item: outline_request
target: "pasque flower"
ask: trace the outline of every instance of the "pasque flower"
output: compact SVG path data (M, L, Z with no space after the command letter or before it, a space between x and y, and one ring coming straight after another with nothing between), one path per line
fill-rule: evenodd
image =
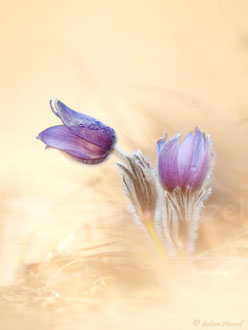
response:
M74 111L58 100L55 100L55 110L52 105L52 101L50 101L51 108L54 114L61 119L63 125L54 126L46 129L39 134L37 138L44 142L49 147L57 149L66 153L73 158L85 163L92 164L100 163L106 159L111 152L116 141L116 136L114 130L95 119L87 115Z
M189 132L180 144L180 135L179 133L166 142L166 136L163 138L158 140L157 145L158 167L159 178L164 188L169 192L173 191L176 187L180 187L182 190L186 190L188 186L191 190L196 190L200 188L208 174L212 162L213 154L211 144L210 137L196 128L194 132Z

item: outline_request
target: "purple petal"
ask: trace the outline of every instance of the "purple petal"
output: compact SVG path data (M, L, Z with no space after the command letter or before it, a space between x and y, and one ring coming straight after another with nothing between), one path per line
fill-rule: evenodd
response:
M58 126L54 126L47 129L43 131L39 134L38 138L42 141L49 147L55 148L65 152L71 156L80 160L83 162L91 164L96 164L102 162L108 156L109 152L99 146L85 140L81 138L77 135L70 129L63 125Z
M166 141L167 135L168 134L164 133L164 136L157 141L156 147L157 157L159 157L160 152Z
M208 153L206 152L199 165L197 172L193 174L189 185L194 189L198 189L202 185L208 171L208 166L209 162Z
M52 107L52 111L61 119L65 126L71 129L77 135L90 143L92 143L107 151L111 150L113 145L116 141L116 137L115 133L113 129L105 125L99 121L91 117L73 110L68 107L60 101L56 99L55 104L56 112Z
M203 183L207 174L207 173L209 170L210 157L212 157L210 154L209 137L204 137L204 142L203 153L200 162L197 166L197 170L192 177L191 182L191 186L195 189L199 188Z
M204 139L203 135L200 130L196 129L195 131L188 134L184 139L181 144L179 148L178 155L178 167L180 183L180 186L183 187L189 186L194 187L193 182L195 182L195 178L198 174L199 166L201 163L204 156Z
M194 133L193 142L193 151L194 149L192 160L192 164L193 170L194 172L194 168L197 169L200 163L201 163L205 153L205 139L202 133L199 129L196 129Z
M172 191L175 187L179 185L178 164L177 160L178 156L178 148L180 139L180 135L178 134L168 141L168 142L164 144L163 148L160 150L158 162L158 170L161 182L168 191Z
M179 148L178 153L178 169L179 173L180 185L186 185L187 179L191 174L191 164L193 156L194 151L193 146L193 134L192 132L188 134L187 134L185 138L183 140Z
M183 189L189 186L193 189L199 188L202 184L204 180L209 167L208 147L208 143L206 143L206 136L197 128L193 133L189 133L185 138L179 148L178 157L178 165L179 171L180 185Z

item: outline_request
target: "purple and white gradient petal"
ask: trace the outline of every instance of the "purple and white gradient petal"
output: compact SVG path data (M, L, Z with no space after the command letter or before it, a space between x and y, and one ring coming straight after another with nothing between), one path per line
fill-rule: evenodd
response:
M96 164L105 160L111 152L116 142L116 136L114 130L95 119L91 117L75 111L68 107L60 101L55 100L55 110L50 101L51 108L54 114L61 119L63 125L51 127L41 132L37 137L48 146L59 150L65 152L72 157L85 163L92 164Z
M159 146L159 148L157 148L158 154L158 169L159 175L163 185L164 186L166 187L168 191L173 191L174 187L178 185L179 180L178 165L177 167L178 150L180 139L180 134L178 134L166 142L164 142L163 147Z
M201 132L197 127L194 132L188 133L180 144L180 136L178 139L178 134L167 142L161 146L161 140L158 140L157 149L159 149L158 156L158 171L161 183L166 190L173 191L177 186L185 190L188 186L193 190L199 189L203 184L206 177L209 172L213 156L212 148L210 146L210 137ZM177 146L175 146L175 142L171 143L170 141L177 141Z

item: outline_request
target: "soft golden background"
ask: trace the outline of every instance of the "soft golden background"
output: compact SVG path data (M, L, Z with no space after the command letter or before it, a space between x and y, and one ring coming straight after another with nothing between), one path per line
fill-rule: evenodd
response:
M0 66L1 162L0 239L0 280L2 287L2 329L31 329L36 321L36 329L118 329L126 327L130 329L163 329L168 326L172 329L193 329L193 319L224 321L244 321L242 328L248 328L247 311L243 298L247 292L247 238L246 208L248 182L247 178L248 76L248 2L244 0L232 1L204 0L102 1L0 1L0 36L1 43ZM216 169L212 179L213 193L204 211L204 222L197 245L197 252L200 256L220 248L225 251L223 259L214 259L213 264L218 266L224 262L223 267L211 270L205 279L180 290L180 294L168 299L169 303L147 313L135 315L136 307L130 308L128 317L114 300L105 311L101 309L105 298L100 299L88 315L81 314L79 307L68 314L68 306L52 307L43 306L42 315L33 311L38 307L24 297L42 286L27 279L24 293L20 281L26 268L48 262L53 256L73 254L74 250L109 242L125 231L129 248L128 231L134 230L131 217L126 210L126 200L121 191L118 172L114 165L114 157L101 166L89 167L71 162L56 151L45 152L42 144L34 138L42 130L59 122L49 109L49 100L58 98L69 106L98 118L114 128L118 136L118 146L127 152L140 148L156 166L155 141L166 131L171 135L180 129L183 134L197 126L211 134L216 148ZM119 272L111 284L99 282L95 287L105 287L104 291L120 292L120 298L128 289L123 290L122 283L126 277ZM41 269L32 270L44 285L51 276ZM70 278L62 285L66 298L72 281L84 281L84 277L75 280ZM10 298L5 292L16 287ZM92 272L99 274L99 268L92 266ZM112 271L112 262L104 268L105 275L107 266ZM136 261L127 259L131 265ZM211 287L210 294L204 290ZM92 289L92 281L87 286Z

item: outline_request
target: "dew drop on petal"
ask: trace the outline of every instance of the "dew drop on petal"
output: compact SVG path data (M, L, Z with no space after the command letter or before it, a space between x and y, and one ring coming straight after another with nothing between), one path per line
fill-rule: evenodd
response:
M91 124L91 126L90 124L88 128L91 130L98 130L99 128L97 125L93 124Z
M195 173L197 169L196 168L195 166L191 166L191 172Z

